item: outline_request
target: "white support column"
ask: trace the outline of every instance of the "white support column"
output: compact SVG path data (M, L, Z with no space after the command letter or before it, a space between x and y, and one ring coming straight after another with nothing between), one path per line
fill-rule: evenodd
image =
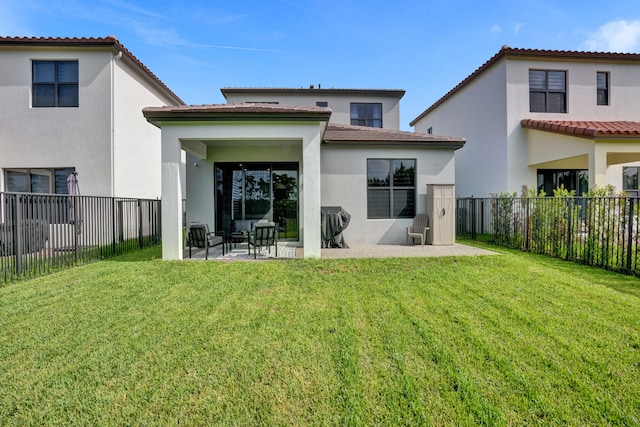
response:
M180 142L175 133L165 127L162 131L162 175L161 179L162 197L162 256L163 260L183 260L182 226L182 196L180 171L181 157L181 149Z
M321 126L313 126L313 132L306 132L302 142L303 146L303 165L302 188L303 220L302 224L303 228L303 234L304 254L305 258L321 258L321 160L320 156L321 134Z
M607 185L607 156L606 145L596 143L592 154L589 159L589 184L591 190L594 186L603 187Z

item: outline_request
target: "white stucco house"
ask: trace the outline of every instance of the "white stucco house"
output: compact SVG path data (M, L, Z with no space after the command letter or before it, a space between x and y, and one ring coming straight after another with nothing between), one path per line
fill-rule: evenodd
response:
M589 188L611 184L619 191L637 193L639 188L640 150L640 54L603 53L518 49L505 47L411 122L417 132L464 136L468 141L464 148L456 152L456 193L460 196L486 197L492 193L520 192L523 185L550 193L561 184L580 195Z
M160 130L148 124L141 111L145 106L182 105L183 101L163 83L114 37L96 38L40 38L0 37L0 191L67 194L66 178L72 172L77 172L83 195L154 198L161 196L161 161Z
M299 89L248 88L225 88L221 90L229 103L216 105L150 107L143 110L146 119L162 131L162 226L164 259L181 259L183 255L181 201L184 197L179 169L181 149L187 152L186 181L187 220L207 223L211 228L229 233L241 221L272 220L281 226L280 240L286 244L304 247L305 257L321 257L321 207L338 205L352 216L344 235L348 244L404 243L406 236L405 226L410 225L415 214L427 211L427 184L453 184L455 176L454 152L465 144L465 139L399 131L399 102L404 94L403 90L311 88Z

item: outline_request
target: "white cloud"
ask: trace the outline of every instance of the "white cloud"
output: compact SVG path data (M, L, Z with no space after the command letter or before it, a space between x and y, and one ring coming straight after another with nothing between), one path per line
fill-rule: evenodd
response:
M514 26L514 35L518 35L521 29L524 25L524 23L516 23Z
M640 48L640 20L632 20L619 19L609 22L601 26L593 33L589 37L579 48L591 51L631 52L637 52Z
M500 34L501 34L503 30L502 29L498 24L493 24L490 30L490 31L493 38L495 38Z

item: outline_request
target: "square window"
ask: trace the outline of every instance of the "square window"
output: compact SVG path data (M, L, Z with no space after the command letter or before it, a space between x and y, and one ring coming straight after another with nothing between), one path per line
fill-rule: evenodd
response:
M351 125L382 128L382 103L351 103L350 109Z
M32 63L33 72L32 77L32 107L78 107L79 103L79 84L78 61L38 61Z
M567 109L566 98L566 71L536 70L529 70L530 111L531 112L543 112L566 113Z

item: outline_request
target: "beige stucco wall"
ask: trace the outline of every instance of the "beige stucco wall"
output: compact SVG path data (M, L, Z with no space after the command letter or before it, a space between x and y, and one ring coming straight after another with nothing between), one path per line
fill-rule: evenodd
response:
M79 175L82 194L110 195L110 178L111 160L109 143L111 108L110 83L111 77L109 63L112 57L111 53L104 51L70 50L26 48L17 48L8 50L0 50L0 116L2 120L2 136L0 142L0 168L52 168L75 167ZM73 60L79 60L79 108L31 108L32 60ZM4 190L4 182L0 182L0 188ZM4 174L0 174L0 181L4 180Z
M123 58L114 59L112 64L114 72L113 83L114 90L113 129L113 195L122 197L159 198L161 194L161 171L160 167L161 157L161 130L147 122L142 113L142 109L146 107L169 105L177 105L174 101L163 95L150 83L148 79L130 67Z
M509 186L507 138L506 109L506 65L502 62L493 67L490 72L484 74L455 94L427 116L415 123L414 131L425 133L432 127L433 134L467 138L467 142L464 147L456 151L456 196L486 196L491 192L501 192Z
M342 124L350 124L350 103L382 103L383 117L383 128L399 130L400 126L399 98L392 96L357 94L350 93L342 95L333 93L327 93L322 90L318 90L303 94L297 93L263 94L259 93L253 94L231 94L227 95L227 103L234 104L245 102L278 102L283 105L316 106L316 102L321 101L328 102L328 107L332 109L332 114L330 119L330 123Z
M455 177L454 151L447 149L423 149L412 147L401 148L391 147L353 146L324 145L321 152L322 166L322 206L342 206L351 216L350 224L343 234L347 245L376 244L398 244L406 242L406 227L411 225L413 219L367 219L367 159L383 158L396 159L416 159L417 178L416 189L416 213L426 213L426 196L427 184L453 184Z

